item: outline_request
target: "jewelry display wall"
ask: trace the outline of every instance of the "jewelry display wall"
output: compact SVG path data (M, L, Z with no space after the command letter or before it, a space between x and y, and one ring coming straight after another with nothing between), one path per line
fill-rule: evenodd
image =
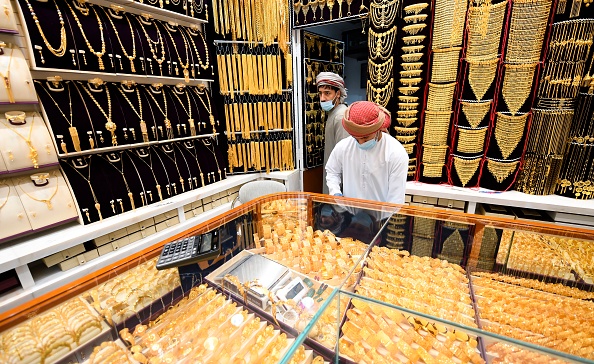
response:
M113 6L108 8L88 3L71 2L64 0L54 0L46 2L31 0L19 1L24 24L29 34L29 43L31 47L32 65L33 69L75 70L87 72L103 72L111 74L129 74L181 78L187 83L192 79L213 79L214 73L210 60L208 45L205 36L199 29L153 19L150 14L138 15L124 12L121 7Z
M431 74L430 81L426 87L427 98L421 126L423 130L422 143L422 158L417 160L418 166L422 166L422 171L418 176L418 180L441 183L448 149L448 137L453 111L454 96L459 86L458 81L459 58L462 50L465 18L466 18L467 2L458 0L435 0L434 5L434 14L432 22L431 47L429 54Z
M548 45L543 71L537 93L538 98L537 105L532 111L533 115L526 153L525 164L515 189L526 193L543 195L556 192L569 196L579 198L592 198L591 193L585 185L589 172L589 159L584 152L589 151L588 144L589 134L583 134L578 130L589 124L589 97L578 96L580 88L591 86L590 69L585 69L591 56L591 47L594 37L594 19L571 19L558 21L552 25L551 39ZM578 159L584 170L571 170L568 164L562 164L565 156L572 165ZM560 18L562 14L557 14L556 18ZM575 123L576 129L571 125ZM585 147L580 150L581 145Z
M7 104L34 104L38 103L35 93L31 76L27 62L22 52L18 46L10 44L0 41L0 77L2 80L0 88L0 105Z
M316 76L321 72L333 72L343 77L344 75L344 43L339 41L304 31L302 44L304 45L302 52L303 56L304 103L305 107L304 116L305 123L304 132L304 159L306 168L311 168L322 166L324 161L325 131L326 113L320 107L320 101L316 81Z
M192 139L128 149L102 152L94 154L61 158L60 163L70 183L86 224L94 222L164 200L170 197L214 183L226 178L224 158L216 144L216 139L208 138Z
M369 4L369 0L298 0L293 2L293 8L295 23L295 27L303 27L320 23L334 21L347 18L364 17L368 15Z
M61 158L73 153L86 153L99 152L105 148L120 147L128 145L140 145L148 143L160 143L167 140L193 138L208 135L215 135L220 124L216 110L212 108L211 97L204 85L190 86L180 83L174 86L158 84L144 85L131 80L125 80L120 83L104 82L100 79L93 79L87 82L79 81L65 81L54 78L50 80L36 80L35 84L45 112L53 133L55 144L59 146Z

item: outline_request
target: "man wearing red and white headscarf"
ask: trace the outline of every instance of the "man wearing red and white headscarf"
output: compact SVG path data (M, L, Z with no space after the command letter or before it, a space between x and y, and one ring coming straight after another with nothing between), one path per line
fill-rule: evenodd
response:
M339 141L348 137L349 135L342 125L342 118L347 107L344 102L347 96L347 91L343 78L337 74L332 72L321 72L316 77L316 84L320 100L320 106L327 114L325 126L324 167L326 164L331 152ZM325 181L326 174L324 169L323 189L323 193L329 193Z
M339 142L332 152L325 168L327 173L326 182L329 189L329 194L371 200L394 203L404 203L408 166L408 155L402 145L393 137L381 131L389 124L390 113L384 108L372 102L366 101L360 101L350 105L345 112L342 122L344 128L352 136Z

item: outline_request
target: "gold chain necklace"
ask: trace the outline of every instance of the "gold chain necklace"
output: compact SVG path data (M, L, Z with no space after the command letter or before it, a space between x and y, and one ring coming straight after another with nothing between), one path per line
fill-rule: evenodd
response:
M72 140L75 151L79 152L81 151L80 140L77 129L73 125L72 99L71 95L70 86L70 82L67 83L68 93L68 97L70 113L70 118L67 118L62 110L59 105L48 90L44 86L40 87L47 93L50 98L54 103L56 107L61 114L69 125L68 129ZM61 142L61 148L64 153L68 153L65 142ZM39 82L38 80L34 82Z
M394 80L392 77L387 84L382 87L375 87L368 80L367 87L367 95L368 100L372 101L384 107L386 107L388 103L392 97L394 86Z
M135 89L135 92L137 96L138 104L139 105L138 110L134 106L123 90L118 87L118 89L121 94L125 99L135 113L140 119L140 127L142 136L144 142L149 142L148 129L146 123L143 119L143 114L142 101L140 96L140 92L137 86Z
M99 66L99 70L105 70L104 62L102 58L105 53L106 49L106 43L104 38L103 27L100 17L96 11L92 6L90 7L93 11L96 17L99 29L101 41L101 51L95 51L93 47L88 39L80 21L74 10L68 2L66 2L79 28L87 46L90 52L94 54L98 59Z
M199 52L195 42L192 36L196 36L188 29L185 30L189 33L187 35L190 40L190 41L193 46L195 52L198 59L198 62L201 68L205 70L209 68L210 66L209 54L208 50L208 46L205 38L201 31L197 30L196 31L197 35L199 35L201 39L204 46L205 54L205 61L203 62L202 58ZM182 28L180 29L184 29L186 28Z
M207 142L206 140L202 140L202 141L205 146L213 155L213 157L216 163L219 176L219 180L222 180L222 176L218 161L218 160L215 153L214 146L212 142Z
M167 138L169 139L173 139L174 138L172 125L170 120L168 118L168 105L164 89L161 89L160 92L162 94L164 102L164 110L153 95L153 91L151 90L145 90L147 94L151 97L158 108L161 112L164 117L164 122L166 129ZM163 85L159 85L160 88Z
M499 59L497 58L492 60L482 61L477 61L466 59L469 65L468 78L469 83L474 93L478 100L482 100L485 94L490 87L495 77L497 66Z
M368 41L370 54L370 58L374 59L378 59L385 60L392 55L392 51L394 47L396 37L395 33L397 27L392 27L391 29L385 32L381 33L377 33L371 28L369 29L368 36Z
M382 29L393 26L399 6L399 0L372 0L370 4L370 10L372 25L376 28Z
M154 178L156 184L156 188L161 202L163 200L162 191L161 192L161 187L157 179L155 174L155 170L153 167L153 165L151 151L148 146L147 150L147 154L143 155L140 153L141 149L137 149L136 151L137 155L142 162L149 167L150 170ZM147 163L144 159L147 155L149 159L149 163Z
M505 64L505 72L502 90L502 95L508 107L508 109L512 115L516 114L525 102L529 95L532 88L534 74L537 64L520 64L519 65Z
M516 0L512 2L512 10L507 48L505 57L505 61L509 63L522 64L538 62L540 58L544 37L547 27L548 19L552 2L551 0Z
M472 128L477 128L481 123L486 115L489 111L491 107L492 101L490 100L485 102L481 102L461 101L462 110L468 122Z
M425 121L423 133L423 143L431 145L446 145L450 123L450 118L453 111L435 111L425 110Z
M188 121L190 129L190 135L192 136L196 136L196 129L195 125L194 120L192 117L192 109L189 95L189 91L187 89L183 88L187 99L188 106L186 109L186 107L179 96L178 97L177 92L174 88L172 91L175 97L176 97L186 113L188 117Z
M434 49L443 48L449 48L455 46L460 46L462 43L462 39L467 6L467 0L441 0L436 2L434 12L435 12L432 48Z
M494 176L498 183L502 183L506 179L516 170L519 161L508 162L506 161L498 161L487 157L487 167L490 172Z
M175 166L179 176L179 181L181 185L182 189L182 192L185 192L185 182L182 176L178 166L177 159L175 151L171 145L162 145L162 150L165 156L173 162ZM175 194L177 194L177 189L175 183L172 184ZM167 147L171 147L171 149L167 151ZM172 157L168 154L173 154L173 157Z
M108 110L107 114L93 95L91 91L89 90L90 86L81 85L82 87L105 117L107 121L105 125L106 130L108 130L111 134L112 146L118 146L117 137L115 134L115 130L117 129L117 125L112 121L112 107L110 93L109 89L105 83L105 90L107 98L108 106Z
M35 23L42 38L46 46L51 53L58 57L62 57L65 53L67 48L67 42L66 33L65 29L64 22L61 11L58 6L55 0L53 0L59 18L60 28L60 45L58 48L54 48L49 42L44 33L39 20L29 0L26 0L26 3L29 10ZM42 56L42 63L46 63Z
M107 160L108 164L112 166L114 168L120 173L125 184L125 186L131 205L132 210L136 210L134 201L133 194L130 189L125 176L124 170L124 166L122 158L123 151L120 151L120 153L119 157L116 157L115 153L111 153L110 155L116 158L112 159L108 157L106 158L102 156L103 158ZM121 169L116 166L115 163L119 161L121 165ZM122 212L124 211L123 204L122 206Z
M143 19L138 19L138 23L139 23L147 41L150 50L154 60L157 62L160 71L160 75L163 75L162 69L162 65L166 58L165 49L165 45L162 38L162 35L155 21L152 23L155 28L157 33L158 39L157 41L153 41L146 30L143 23ZM159 43L161 46L161 58L157 57ZM149 63L151 70L152 74L152 63Z
M488 127L477 129L472 129L459 127L458 132L457 151L462 153L475 154L483 152L486 134Z
M442 84L429 83L429 88L427 102L427 110L434 111L449 111L452 109L452 105L453 97L456 85L456 82L452 82L454 83Z
M368 64L369 76L372 83L380 85L386 84L393 73L394 58L390 57L386 62L381 63L377 63L370 59L369 58Z
M182 33L181 35L181 30L178 30L180 33L184 43L184 47L186 52L186 64L183 63L174 38L168 28L166 23L164 27L168 34L170 39L174 46L174 49L177 55L179 62L179 64L182 68L184 77L186 83L189 83L190 79L189 77L190 75L188 68L190 64L189 54L190 52L186 38ZM176 64L175 70L175 74L179 76L179 70Z
M436 83L444 83L455 82L457 77L460 52L462 48L460 47L453 47L451 48L433 50L433 60L431 72L431 82Z
M475 61L482 61L491 60L497 58L507 1L506 0L494 5L490 4L471 7L468 12L468 44L466 52L466 58Z
M503 114L498 111L495 128L495 139L504 159L507 159L516 148L523 136L526 123L529 113L519 116L512 116Z
M195 89L194 91L209 114L209 121L212 127L213 131L213 133L216 133L215 124L215 119L212 112L212 107L209 95L204 86L198 86L198 89ZM201 95L205 95L206 97L206 104L201 96ZM200 91L197 90L201 88L202 90Z
M132 73L136 73L135 64L134 66L134 61L136 57L136 50L135 37L134 30L130 21L127 14L124 14L123 17L125 17L128 23L132 40L132 55L129 55L124 46L119 35L119 33L114 23L111 18L111 16L105 8L102 8L106 15L111 25L114 30L117 39L124 55L129 60ZM121 61L120 64L121 67Z
M93 197L95 204L94 206L98 212L99 220L103 220L101 212L101 206L98 201L95 193L90 181L91 177L91 164L92 160L91 157L83 157L89 161L86 164L86 166L82 165L78 167L74 164L66 163L87 182ZM88 173L86 178L78 169L81 169L87 167L88 167ZM91 222L89 214L87 209L85 212L89 223Z
M35 201L44 203L48 209L48 210L52 210L53 208L51 201L57 193L59 188L59 182L58 177L54 172L54 175L56 183L56 187L55 189L48 198L44 199L37 198L33 196L27 192L23 189L20 182L16 183L21 191L27 196L31 199ZM48 181L49 184L49 175L47 175Z
M423 176L426 177L434 178L438 178L442 177L443 173L443 168L444 164L440 163L423 163Z
M449 147L447 145L435 146L430 145L426 144L423 144L423 150L422 161L425 165L426 163L433 164L445 164L446 151Z
M27 115L23 112L16 112L19 115L15 115L15 112L7 112L5 115L8 122L4 125L19 137L24 140L27 145L29 152L28 156L31 160L34 168L39 168L38 157L38 153L36 149L32 144L31 138L35 119L35 113L33 114L31 123L29 129L28 135L29 136L25 137L18 132L11 124L12 121L23 118L22 119L23 122L17 125L22 125L26 124L25 116Z
M471 158L462 158L454 155L454 164L459 180L464 188L473 177L478 169L481 157Z

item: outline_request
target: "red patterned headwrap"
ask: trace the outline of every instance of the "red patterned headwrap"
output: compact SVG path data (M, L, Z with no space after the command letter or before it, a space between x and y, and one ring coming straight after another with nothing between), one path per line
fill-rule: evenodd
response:
M390 125L390 114L388 110L370 101L360 101L352 103L346 110L342 122L344 128L349 134L355 137L364 137L372 134L381 129L387 129Z

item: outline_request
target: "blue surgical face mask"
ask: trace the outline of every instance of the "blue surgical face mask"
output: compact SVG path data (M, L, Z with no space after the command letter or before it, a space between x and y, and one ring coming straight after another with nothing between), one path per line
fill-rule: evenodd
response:
M327 112L332 110L334 106L334 104L332 100L328 101L321 101L320 104L323 111Z
M375 138L361 144L357 144L360 149L365 150L369 150L376 146L377 142L376 138Z

